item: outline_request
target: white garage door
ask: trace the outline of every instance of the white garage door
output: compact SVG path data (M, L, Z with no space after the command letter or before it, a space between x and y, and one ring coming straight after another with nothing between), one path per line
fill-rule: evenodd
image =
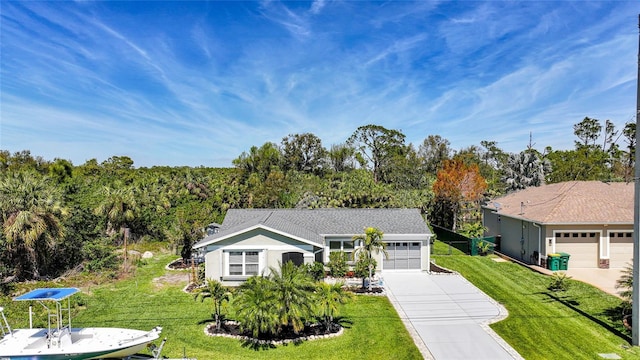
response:
M556 233L556 253L564 252L570 254L570 257L568 265L569 269L574 268L598 268L598 250L599 234L597 233L581 232L575 232L571 233Z
M610 268L624 268L628 264L632 262L633 254L633 241L632 232L613 232L609 233L610 241Z
M388 258L383 259L383 270L406 269L421 269L421 249L420 242L388 242L387 245Z

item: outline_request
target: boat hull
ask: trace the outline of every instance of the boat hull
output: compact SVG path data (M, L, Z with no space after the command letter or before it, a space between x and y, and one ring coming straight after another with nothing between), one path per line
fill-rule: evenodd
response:
M57 343L50 341L46 334L46 329L22 329L14 330L12 334L6 336L0 340L0 360L78 360L116 358L123 358L137 353L145 349L148 344L158 339L160 334L160 328L148 332L137 330L114 328L83 328L81 329L73 329L67 334L68 338Z

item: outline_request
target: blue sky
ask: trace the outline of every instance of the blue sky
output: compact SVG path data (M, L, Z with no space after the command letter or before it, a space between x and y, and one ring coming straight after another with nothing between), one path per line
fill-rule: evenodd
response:
M531 132L536 148L571 149L574 143L573 125L586 116L612 120L620 129L626 122L635 121L639 1L491 1L485 2L417 1L213 2L123 1L2 1L0 7L1 46L0 148L12 152L26 149L46 159L64 158L79 166L93 157L101 162L114 155L131 157L136 167L159 165L229 167L232 160L254 145L280 141L289 134L311 132L321 138L325 147L344 142L360 125L374 124L402 131L416 147L429 135L439 135L450 141L453 150L478 144L483 140L496 141L504 151L518 152L526 148Z

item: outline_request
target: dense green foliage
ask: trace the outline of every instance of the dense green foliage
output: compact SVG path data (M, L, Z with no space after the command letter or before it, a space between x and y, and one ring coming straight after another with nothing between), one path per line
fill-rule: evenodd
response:
M619 132L608 119L602 126L597 119L587 118L573 127L577 139L574 150L553 150L547 147L543 153L536 151L530 143L521 154L508 154L501 150L496 141L481 141L480 145L453 151L448 140L429 134L418 147L406 143L403 132L376 125L360 126L344 143L325 148L318 137L309 133L287 135L279 145L271 142L253 147L233 161L234 168L168 167L135 168L133 159L125 156L114 156L100 163L94 158L78 166L64 159L47 160L26 150L13 153L0 149L1 231L0 277L4 279L28 279L59 276L69 269L114 269L119 261L112 251L123 246L126 239L130 244L162 244L186 259L190 258L193 243L202 237L205 226L212 222L221 223L229 208L310 208L333 207L364 208L419 208L431 222L447 227L461 228L479 221L478 207L482 200L513 190L548 182L575 180L629 181L633 176L635 141L635 124L629 123ZM437 178L444 179L473 179L478 184L486 183L486 187L468 187L469 181L439 188L435 197L433 187ZM442 168L450 159L467 172L448 173ZM466 198L471 192L474 196L473 202Z
M305 266L298 267L290 261L284 264L278 269L272 267L269 277L255 276L251 277L239 287L232 301L232 307L235 314L235 320L239 322L241 328L256 338L273 339L284 333L291 333L298 334L304 330L306 325L316 323L323 324L328 331L336 325L333 321L334 317L338 315L340 305L345 304L351 297L340 283L330 285L323 282L314 280Z
M350 261L348 254L342 251L329 252L329 261L327 265L331 276L337 278L341 278L346 275L349 268L348 261Z

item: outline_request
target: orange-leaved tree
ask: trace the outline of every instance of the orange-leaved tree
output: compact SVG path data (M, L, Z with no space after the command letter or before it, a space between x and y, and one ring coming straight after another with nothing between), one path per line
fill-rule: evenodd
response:
M462 208L466 205L471 204L478 204L487 188L487 184L484 178L480 174L478 164L466 164L460 159L455 158L453 159L444 161L442 169L437 172L437 178L433 185L434 199L431 208L430 216L432 223L455 231L458 217Z

